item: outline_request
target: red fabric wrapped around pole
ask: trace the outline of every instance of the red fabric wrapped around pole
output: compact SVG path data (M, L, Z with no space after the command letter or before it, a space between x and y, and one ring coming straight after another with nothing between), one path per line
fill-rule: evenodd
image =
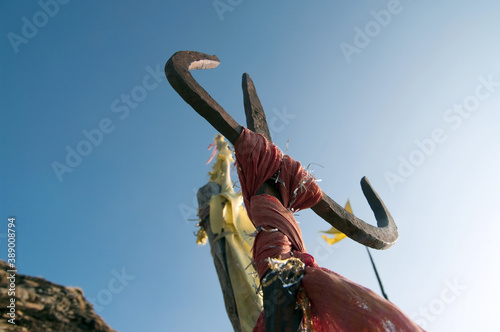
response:
M235 145L237 168L243 195L248 214L257 229L261 229L256 236L253 249L253 257L261 279L269 269L267 258L285 259L291 257L298 257L307 265L302 280L302 285L311 304L312 319L315 331L422 331L422 329L412 321L392 303L368 289L316 264L313 257L307 254L300 229L292 213L313 206L322 199L322 192L317 184L300 163L285 155L273 144L268 142L263 136L244 128ZM256 195L257 190L270 178L275 178L283 203L274 197L265 194ZM264 332L264 316L261 314L254 331Z

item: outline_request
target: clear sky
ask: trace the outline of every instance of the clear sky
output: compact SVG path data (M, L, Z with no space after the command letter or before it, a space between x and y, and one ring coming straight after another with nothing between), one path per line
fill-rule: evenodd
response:
M500 43L500 6L497 1L374 1L358 3L334 1L67 1L1 1L0 162L0 258L7 259L7 217L16 216L18 272L41 277L66 286L79 286L109 325L120 331L231 331L209 248L195 245L195 191L208 181L207 148L217 132L173 91L162 72L167 59L177 50L194 50L216 55L222 60L218 69L196 72L195 77L240 124L244 124L241 76L246 71L252 76L269 121L275 143L306 165L311 163L323 189L341 205L350 198L355 215L374 223L358 182L365 174L391 211L400 231L400 240L388 251L372 251L390 299L429 331L492 331L497 325L500 263L497 236L500 231ZM328 249L317 232L330 226L308 210L298 214L307 248L320 264L378 292L378 286L364 248L348 239Z

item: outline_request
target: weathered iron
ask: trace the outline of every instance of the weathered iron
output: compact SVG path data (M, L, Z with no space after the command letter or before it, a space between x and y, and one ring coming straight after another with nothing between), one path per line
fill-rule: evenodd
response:
M191 70L202 69L211 69L217 67L220 61L217 57L193 51L178 51L167 62L165 68L167 79L180 96L198 113L234 145L242 131L242 127L200 86L190 73ZM391 215L381 199L364 176L361 180L362 190L374 214L378 227L373 226L358 218L346 210L323 192L323 199L311 209L330 224L360 244L376 249L387 249L395 243L398 237L397 227ZM261 134L271 142L269 130L267 125L264 111L258 97L253 83L248 74L243 74L244 107L247 118L247 128ZM280 199L278 192L273 186L272 181L267 181L259 190Z

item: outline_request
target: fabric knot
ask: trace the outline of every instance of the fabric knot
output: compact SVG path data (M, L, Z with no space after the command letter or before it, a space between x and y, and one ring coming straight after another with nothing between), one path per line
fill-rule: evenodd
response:
M256 237L253 249L254 259L257 265L257 270L261 278L269 268L266 258L278 258L283 259L291 256L291 251L306 252L300 229L292 213L315 205L322 197L322 192L312 176L304 169L300 163L287 155L283 155L281 151L273 144L269 142L261 135L244 128L235 145L235 153L238 166L238 174L245 204L249 216L255 227L276 228L279 232L259 232ZM269 179L276 175L277 188L281 196L282 203L276 198L265 194L256 195L257 190Z

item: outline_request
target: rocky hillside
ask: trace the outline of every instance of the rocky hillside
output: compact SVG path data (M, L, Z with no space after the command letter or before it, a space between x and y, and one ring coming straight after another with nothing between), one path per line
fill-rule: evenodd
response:
M66 287L52 283L42 278L28 276L16 273L15 280L15 326L7 321L12 318L8 316L10 301L9 290L10 284L8 271L9 267L5 261L0 260L0 305L2 316L0 320L0 331L14 331L18 332L25 331L36 332L40 331L48 332L53 331L62 332L97 331L101 332L114 331L94 311L92 306L85 298L82 291L78 288Z

